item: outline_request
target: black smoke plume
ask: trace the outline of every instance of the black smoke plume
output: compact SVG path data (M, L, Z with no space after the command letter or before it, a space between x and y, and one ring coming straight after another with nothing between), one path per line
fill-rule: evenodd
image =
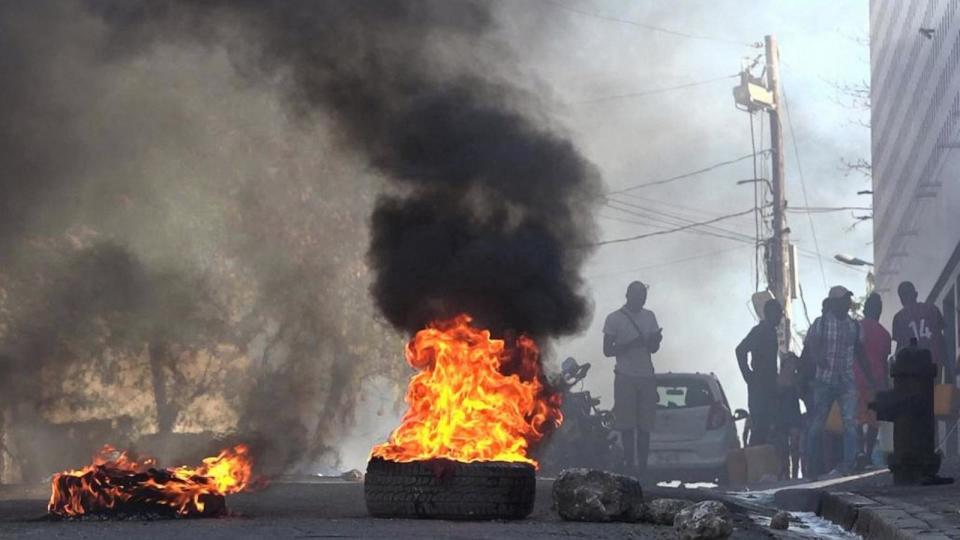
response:
M600 184L595 173L572 144L512 105L522 99L506 83L482 79L475 73L452 73L440 62L436 40L452 34L479 39L494 26L489 2L458 0L408 0L404 2L295 0L268 2L250 0L142 1L93 1L90 5L117 29L112 51L137 51L161 39L187 38L207 43L228 24L236 24L255 43L254 50L232 51L240 69L254 78L287 73L294 84L288 89L292 104L308 118L321 111L334 117L342 130L342 144L362 152L376 169L396 184L401 193L380 196L373 215L369 260L376 274L372 292L380 309L395 327L413 332L432 320L466 311L494 330L514 329L541 336L568 334L578 329L589 310L579 274L594 227L589 212Z
M237 414L237 429L262 435L279 468L305 463L337 446L338 422L348 424L365 380L377 376L396 381L405 377L395 334L379 324L365 298L368 280L374 302L390 326L412 332L433 320L466 311L497 333L511 329L546 337L577 331L589 311L579 273L595 228L590 214L600 186L593 168L546 118L539 97L522 91L510 79L511 54L497 42L495 3L478 0L37 0L0 4L0 234L0 410L33 412L14 416L14 423L28 428L45 420L47 402L56 400L58 373L83 373L94 388L154 397L155 406L135 412L139 431L173 432L207 395L215 394ZM250 361L242 373L197 367L205 355ZM85 395L68 406L82 414L87 400L110 401L116 395ZM496 51L495 71L474 50ZM286 110L272 109L278 94Z

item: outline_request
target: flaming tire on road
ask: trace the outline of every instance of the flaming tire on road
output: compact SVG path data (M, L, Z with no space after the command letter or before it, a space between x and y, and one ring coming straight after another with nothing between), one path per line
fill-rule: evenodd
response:
M547 383L541 368L539 350L531 338L522 334L510 340L492 339L489 331L473 327L470 316L462 315L434 323L416 334L406 348L406 361L419 372L412 377L406 397L408 410L386 443L373 447L364 486L368 510L372 516L453 519L521 519L533 510L536 487L535 475L538 464L530 453L542 439L561 424L560 397Z
M119 451L108 445L104 446L94 458L92 464L78 470L72 470L54 474L51 480L52 493L48 506L49 513L62 518L77 518L90 516L123 518L184 517L211 517L224 515L226 511L225 496L242 491L251 485L253 463L247 446L241 444L221 451L218 456L205 458L199 467L160 468L152 458L137 459L126 452Z

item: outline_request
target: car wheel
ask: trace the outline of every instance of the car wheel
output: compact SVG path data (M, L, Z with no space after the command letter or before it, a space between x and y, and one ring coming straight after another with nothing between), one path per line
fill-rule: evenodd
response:
M535 498L536 482L534 466L524 463L486 462L465 463L443 460L402 463L373 458L369 461L364 486L364 492L368 511L373 517L394 518L422 518L480 520L503 519L522 519L532 512Z

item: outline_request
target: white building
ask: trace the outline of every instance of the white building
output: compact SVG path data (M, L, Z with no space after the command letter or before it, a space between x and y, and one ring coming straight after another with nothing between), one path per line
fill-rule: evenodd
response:
M945 316L949 358L957 358L957 295L960 290L960 116L960 0L870 0L871 101L874 228L874 251L876 288L885 300L884 320L888 325L900 305L896 292L899 283L907 279L915 284L921 297L937 304Z

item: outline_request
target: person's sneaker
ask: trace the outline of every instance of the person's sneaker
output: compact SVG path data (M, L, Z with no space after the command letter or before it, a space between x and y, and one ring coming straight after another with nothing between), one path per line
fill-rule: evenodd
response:
M871 459L864 453L861 453L857 455L854 466L854 472L860 472L864 471L872 465Z

